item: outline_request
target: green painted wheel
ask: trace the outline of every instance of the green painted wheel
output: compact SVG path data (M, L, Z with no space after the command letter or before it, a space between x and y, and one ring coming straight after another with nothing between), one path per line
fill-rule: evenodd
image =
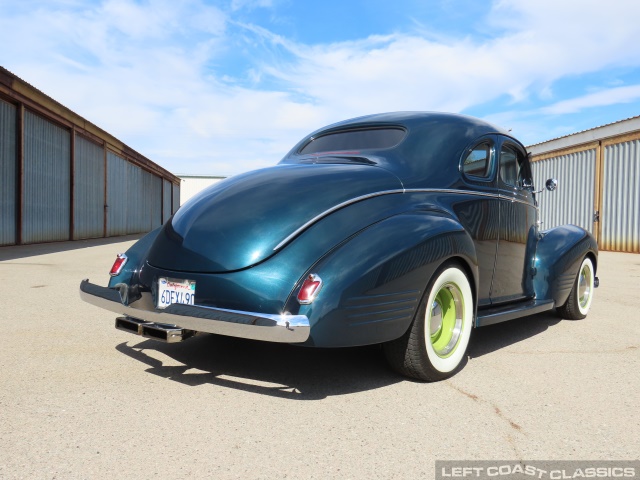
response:
M462 295L458 286L452 283L447 283L437 292L429 313L430 337L431 344L436 354L441 358L445 358L452 354L459 342L462 330L464 303L463 305Z
M470 283L464 271L457 262L447 262L438 269L429 283L412 324L408 331L400 338L384 345L385 354L392 367L404 375L428 381L437 381L450 377L461 368L464 362L473 324L474 304Z

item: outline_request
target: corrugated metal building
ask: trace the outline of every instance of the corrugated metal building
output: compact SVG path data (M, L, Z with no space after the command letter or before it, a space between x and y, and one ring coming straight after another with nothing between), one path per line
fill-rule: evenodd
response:
M93 238L147 232L165 222L179 208L181 179L125 145L109 134L73 112L0 66L0 245L9 245Z
M557 178L559 182L558 191L551 193L544 193L540 196L542 228L548 228L567 223L576 224L590 231L596 238L601 250L640 253L640 116L591 129L527 147L532 156L535 185L539 188L549 178Z
M178 176L181 180L180 199L180 205L183 205L186 201L199 192L207 187L227 178L222 176L198 175L188 175L178 174Z

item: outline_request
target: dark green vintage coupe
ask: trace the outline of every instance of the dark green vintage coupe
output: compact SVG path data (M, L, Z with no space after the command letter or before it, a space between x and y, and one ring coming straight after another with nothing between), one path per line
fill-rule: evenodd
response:
M356 118L318 130L298 143L277 166L234 176L204 190L180 208L167 224L143 237L114 263L108 288L82 281L80 288L83 300L117 313L116 327L146 337L175 343L200 332L321 347L334 347L382 344L390 365L402 374L429 381L450 377L463 364L472 329L556 308L563 318L578 319L587 315L596 285L597 243L584 229L569 225L541 232L529 156L521 143L493 125L465 116L435 113L389 113Z

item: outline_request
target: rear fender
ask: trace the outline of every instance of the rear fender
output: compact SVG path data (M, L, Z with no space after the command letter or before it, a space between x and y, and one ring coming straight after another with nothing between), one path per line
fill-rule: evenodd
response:
M158 227L144 236L126 251L127 261L121 271L117 276L110 277L108 285L109 288L118 288L124 297L129 297L129 289L128 287L137 284L137 278L145 262L148 251L161 230L162 227ZM124 298L126 302L129 299ZM130 292L135 296L134 292Z
M535 275L533 281L536 298L541 300L552 299L557 307L562 306L566 301L572 288L581 263L585 256L589 255L592 259L595 268L597 269L598 246L596 241L590 233L583 229L574 225L564 225L542 232L537 246L535 261Z
M298 283L287 303L287 312L307 314L311 325L310 344L326 347L351 346L380 343L395 339L404 334L410 325L428 282L438 267L448 259L456 257L462 259L471 274L473 285L477 285L477 260L473 242L461 225L453 218L437 212L410 212L387 218L365 229L315 264L307 273L314 273L320 276L323 282L320 292L312 304L300 306L295 297L304 278Z

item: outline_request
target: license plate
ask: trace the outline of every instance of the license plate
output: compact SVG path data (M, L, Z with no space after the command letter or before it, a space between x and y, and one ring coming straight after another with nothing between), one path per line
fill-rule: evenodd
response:
M159 278L158 285L157 308L163 309L174 303L194 305L196 282L189 280L180 280L165 278Z

